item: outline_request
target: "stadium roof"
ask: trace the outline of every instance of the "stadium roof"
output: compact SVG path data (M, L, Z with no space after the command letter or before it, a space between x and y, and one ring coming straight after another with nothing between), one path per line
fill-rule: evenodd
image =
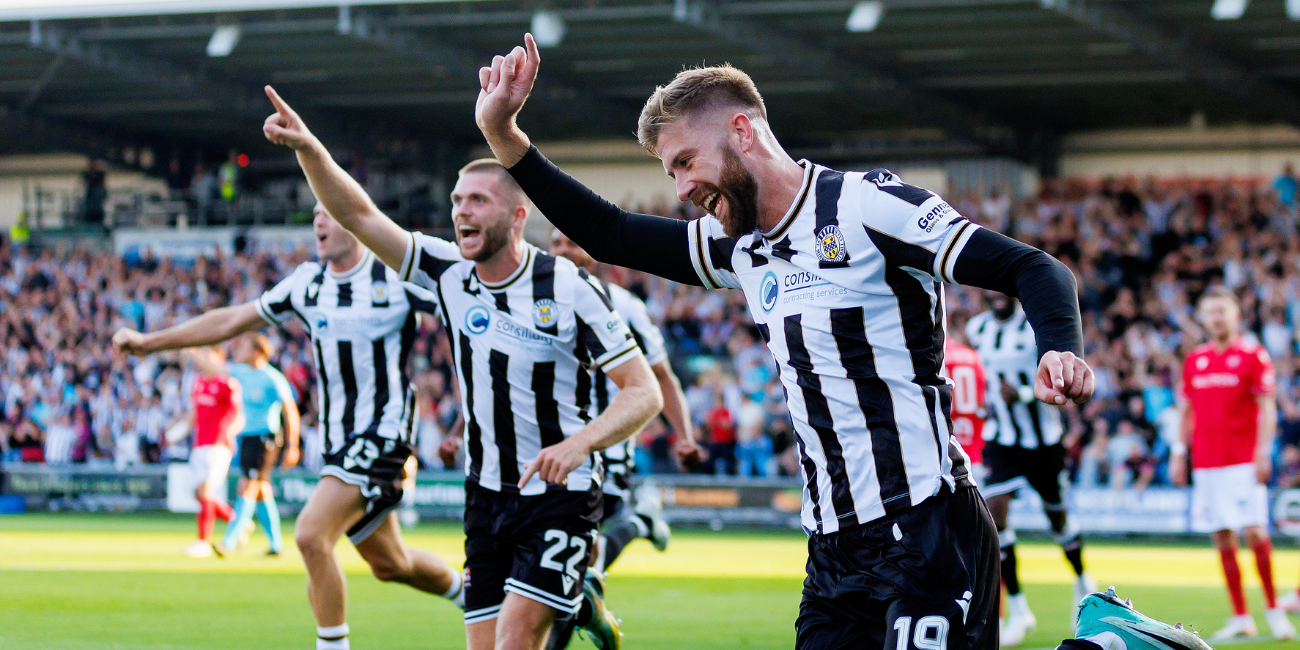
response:
M269 82L305 114L321 137L343 149L416 153L427 162L481 142L472 120L477 67L515 44L529 27L561 28L562 42L543 51L543 77L524 119L538 141L631 135L644 97L684 66L728 61L751 73L764 93L776 133L794 152L823 159L922 158L998 155L1052 166L1063 133L1098 128L1186 124L1195 113L1214 123L1300 123L1300 21L1289 19L1286 0L1253 0L1237 20L1212 19L1213 0L762 0L676 0L649 2L606 0L384 2L362 0L340 5L319 0L130 0L0 0L0 152L56 148L86 151L132 163L121 153L142 145L157 150L265 150L257 127L270 109L259 89ZM881 10L871 31L849 32L845 22L860 3L868 15Z

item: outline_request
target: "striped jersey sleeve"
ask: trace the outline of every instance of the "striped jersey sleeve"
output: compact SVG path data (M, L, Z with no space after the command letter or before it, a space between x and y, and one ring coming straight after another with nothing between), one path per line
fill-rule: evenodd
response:
M401 280L412 283L430 290L436 290L437 282L444 272L455 264L464 260L455 243L413 231L408 233L410 237L402 265L398 272Z
M293 303L293 297L321 270L319 264L308 262L299 266L288 276L283 279L273 287L262 294L255 302L256 309L260 317L271 325L281 325L295 315L300 315Z
M713 216L707 215L688 223L688 241L692 266L705 287L710 289L727 288L742 288L732 265L732 255L736 240L726 236L721 223Z
M407 300L412 310L414 311L427 313L434 316L440 316L439 306L435 295L427 289L421 286L411 282L403 282L403 288L406 293Z
M667 359L667 354L664 337L649 315L646 305L632 293L613 284L610 288L610 295L615 308L624 319L630 330L633 338L645 356L648 364L653 365Z
M954 283L953 270L962 250L979 227L961 215L939 196L927 190L904 183L898 176L887 170L876 169L861 176L861 197L865 226L877 246L891 263L923 271L944 282Z
M594 278L582 272L579 279L574 285L573 305L577 327L576 344L586 350L595 366L606 373L641 354L629 328L612 303L609 297L597 284Z

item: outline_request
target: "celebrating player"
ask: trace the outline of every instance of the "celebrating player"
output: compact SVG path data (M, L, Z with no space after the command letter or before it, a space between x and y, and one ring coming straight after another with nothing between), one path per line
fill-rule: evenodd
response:
M193 440L189 461L195 486L195 495L200 505L197 516L198 538L184 550L190 557L207 557L213 554L210 537L217 517L229 523L233 514L231 508L225 501L226 479L232 459L233 440L244 425L244 415L239 381L212 370L221 367L225 361L225 353L217 345L190 351L189 356L200 371L192 389L193 411L191 417Z
M998 530L1001 553L1001 576L1007 592L1008 616L1001 630L1001 645L1017 646L1036 625L1036 620L1019 585L1014 530L1008 523L1009 502L1018 490L1026 487L1038 492L1053 535L1076 574L1073 605L1098 588L1083 568L1081 532L1068 516L1063 493L1066 452L1061 442L1064 425L1056 407L1036 400L1032 380L1039 357L1033 328L1016 299L989 290L985 297L991 309L972 318L966 325L966 334L990 375L987 400L992 407L985 431L984 460L988 470L982 490Z
M540 60L531 34L525 44L481 70L476 119L494 153L547 217L596 259L698 286L739 288L781 371L797 435L805 487L801 520L812 539L796 643L798 648L996 648L997 534L947 422L951 388L942 378L943 280L979 285L1023 297L1043 357L1035 372L1035 395L1050 404L1089 399L1093 391L1092 372L1081 358L1082 340L1074 280L1066 267L1046 254L972 224L929 191L905 184L890 172L842 173L788 157L771 132L761 97L747 74L728 66L687 69L646 101L638 136L677 184L678 196L714 214L691 222L623 212L561 172L532 147L515 120L533 86Z
M338 166L296 113L268 87L267 92L278 111L266 120L263 131L269 140L292 147L316 194L338 220L405 279L432 290L453 346L466 426L466 632L470 650L541 648L557 617L575 616L601 649L618 648L621 636L595 584L584 579L602 508L600 451L628 438L664 406L652 373L625 323L594 279L567 260L551 257L524 242L522 233L529 201L502 166L494 160L474 161L462 169L451 195L457 244L401 229L373 204L357 182ZM604 412L592 417L592 370L599 369L621 389Z
M1198 315L1211 340L1193 350L1184 361L1179 408L1181 417L1180 440L1173 448L1170 461L1172 478L1177 485L1187 485L1187 453L1190 445L1193 486L1191 514L1193 531L1209 533L1220 557L1234 614L1212 639L1257 635L1257 627L1247 608L1237 556L1237 531L1242 531L1255 556L1265 598L1265 617L1275 639L1294 639L1296 630L1276 602L1271 563L1272 546L1267 532L1268 508L1266 485L1272 474L1272 447L1277 425L1274 369L1265 348L1242 340L1239 333L1240 313L1236 299L1230 291L1220 287L1207 291L1198 302Z
M604 503L601 524L606 528L597 540L594 570L602 574L612 565L629 543L638 538L648 539L658 551L665 551L672 532L662 516L662 499L648 491L633 507L629 475L635 468L635 436L602 451L608 475L602 486ZM692 467L700 462L701 450L694 439L688 405L680 384L669 363L662 334L651 320L644 302L623 287L598 280L609 296L614 309L622 316L655 375L664 399L664 415L679 437L674 452L683 466ZM591 274L597 262L558 229L552 233L550 254L565 258ZM597 412L603 412L619 388L602 373L597 371L594 384L594 401ZM570 622L553 628L548 648L558 650L567 646L572 630Z
M379 580L403 583L463 604L461 574L436 555L404 545L393 510L401 501L402 466L412 453L414 399L407 364L417 327L417 310L432 311L431 296L421 288L404 283L317 204L313 221L318 262L306 262L255 301L215 310L179 325L148 334L124 329L114 334L113 343L126 352L142 355L163 350L211 344L299 317L310 330L319 379L320 421L325 441L325 464L319 484L296 521L295 540L308 570L308 597L317 621L317 650L348 650L345 578L333 550L344 532Z
M236 362L227 371L241 384L246 425L239 436L241 476L238 487L233 519L229 523L222 541L214 546L214 551L223 556L238 545L242 534L251 521L255 510L259 522L267 536L269 544L268 555L278 556L282 549L280 518L271 483L271 472L284 450L284 467L294 467L299 459L299 434L300 418L292 388L282 374L268 363L273 351L271 341L262 333L250 333L237 338L234 353ZM282 422L285 436L281 436Z

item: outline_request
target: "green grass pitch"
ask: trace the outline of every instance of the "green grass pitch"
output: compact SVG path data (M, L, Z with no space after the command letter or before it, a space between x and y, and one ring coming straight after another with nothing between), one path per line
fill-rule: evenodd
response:
M314 647L314 624L304 594L304 571L292 548L280 560L260 557L266 545L257 533L247 554L229 560L185 558L180 551L193 535L193 517L175 515L31 514L0 517L0 648L7 650L98 650L281 649ZM611 570L607 603L623 621L627 649L792 648L806 548L801 533L679 531L667 553L657 553L645 542L636 542ZM1213 632L1229 614L1217 559L1207 544L1146 544L1094 541L1086 549L1086 562L1101 585L1115 584L1147 614ZM372 579L355 552L344 543L338 548L349 579L349 614L353 648L416 649L464 648L461 613L443 600ZM1021 543L1021 576L1040 624L1022 648L1050 648L1067 635L1071 576L1058 548L1046 543ZM463 560L461 534L457 525L423 525L406 533L408 543L435 551L457 565ZM1280 589L1294 588L1300 573L1300 551L1283 549L1274 560ZM1253 560L1244 552L1241 559L1258 624L1265 630ZM1296 646L1263 640L1248 647L1269 650ZM292 521L285 521L285 539L291 539ZM592 647L583 640L570 647Z

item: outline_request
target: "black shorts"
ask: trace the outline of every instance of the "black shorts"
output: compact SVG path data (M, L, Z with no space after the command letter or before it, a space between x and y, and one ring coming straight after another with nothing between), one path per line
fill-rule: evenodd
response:
M403 494L402 482L404 465L413 452L412 446L405 441L382 437L375 434L354 434L346 437L344 445L337 451L324 457L325 465L321 471L322 476L328 475L360 488L363 496L367 499L366 512L357 523L347 530L347 536L354 545L361 543L381 525L389 513L400 504Z
M845 531L810 537L806 579L796 627L796 648L801 650L850 648L876 650L997 650L1000 565L997 532L982 498L974 487L962 486L954 493L943 487L940 494L900 512Z
M242 477L254 480L270 478L272 469L278 462L280 450L276 434L265 433L240 436L239 442L240 468Z
M985 497L1013 493L1022 488L1032 488L1040 497L1046 510L1063 510L1063 484L1066 466L1066 449L1060 444L1031 449L999 445L990 442L985 445L983 452L986 474L981 492Z
M469 624L494 619L499 613L507 590L556 609L563 616L575 614L581 604L583 583L602 510L602 496L599 486L584 492L556 489L532 497L489 490L467 480L465 516L465 622Z

